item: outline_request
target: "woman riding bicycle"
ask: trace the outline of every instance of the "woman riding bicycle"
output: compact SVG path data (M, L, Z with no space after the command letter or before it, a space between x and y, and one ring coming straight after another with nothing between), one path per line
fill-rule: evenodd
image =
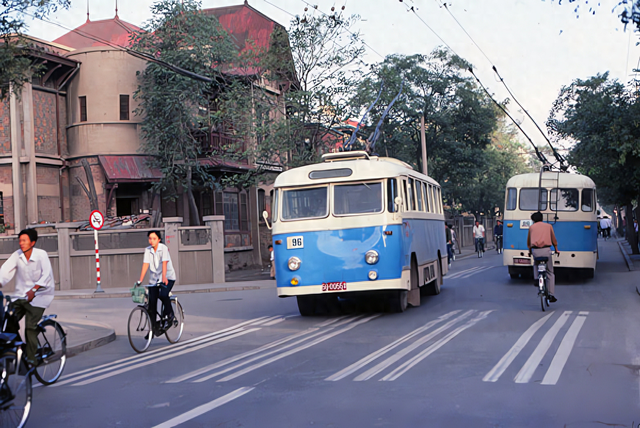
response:
M168 326L172 324L174 315L169 294L176 280L176 274L173 267L168 247L162 243L161 233L158 231L150 231L148 234L149 246L145 250L142 269L138 284L142 283L148 270L150 271L148 291L149 289L149 307L148 311L151 320L154 325L154 331L156 330L155 326L157 310L157 302L159 298L163 304L163 312L162 316Z
M0 269L0 286L5 285L16 275L15 288L15 295L21 298L13 302L16 322L6 326L6 332L18 334L19 326L17 322L26 315L25 326L25 335L26 343L25 350L26 358L29 364L35 365L36 360L35 356L38 345L37 337L38 333L37 326L45 310L53 302L55 285L51 264L47 252L34 247L38 238L37 230L33 229L26 229L19 232L19 245L20 249L13 253Z

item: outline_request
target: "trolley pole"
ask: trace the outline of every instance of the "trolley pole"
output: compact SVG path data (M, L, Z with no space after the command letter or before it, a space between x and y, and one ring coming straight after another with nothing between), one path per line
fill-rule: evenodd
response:
M96 257L96 273L97 285L95 293L103 293L104 291L101 287L100 261L99 258L98 231L103 227L104 223L104 218L101 212L96 210L91 213L90 218L90 222L91 226L94 230L95 253Z

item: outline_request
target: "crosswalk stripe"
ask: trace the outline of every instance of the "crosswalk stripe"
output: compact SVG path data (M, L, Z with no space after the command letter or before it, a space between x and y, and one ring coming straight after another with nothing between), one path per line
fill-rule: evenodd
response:
M403 349L375 366L354 379L356 381L365 381L371 378L398 361L405 356L422 345L435 337L463 319L467 318L475 312L475 310L470 310L455 318L452 320L418 340L411 345Z
M528 383L535 372L542 359L548 350L557 334L567 321L572 312L573 311L565 311L544 336L534 351L514 379L516 383Z
M238 332L232 336L225 337L197 346L177 352L146 362L137 364L113 371L106 374L89 379L78 383L74 383L73 386L82 386L97 382L117 375L121 374L152 364L186 354L208 347L214 344L222 342L256 331L260 330L260 328L254 328Z
M587 312L580 312L573 322L563 339L543 379L541 384L546 385L555 385L559 379L561 373L567 361L579 333L586 320Z
M327 381L338 381L354 373L376 359L393 349L420 333L429 329L439 323L462 311L460 310L456 310L443 315L435 320L433 320L421 327L411 332L383 348L368 355L362 359L344 369L325 379Z
M482 380L486 382L496 382L527 344L533 336L540 328L553 314L553 311L533 324L524 332L513 346L490 371Z
M482 312L477 316L455 329L421 352L401 365L390 373L381 379L381 381L394 381L427 357L450 341L465 330L471 327L489 315L494 310L492 310Z
M446 279L453 279L465 274L476 270L481 268L483 266L474 266L474 267L458 272L456 272L450 275L447 275Z
M246 394L254 389L256 387L242 387L224 396L196 408L190 411L171 419L171 420L155 426L154 428L172 428L186 422L212 410Z
M375 315L362 319L361 319L348 325L341 329L320 337L313 341L288 351L280 354L261 362L234 373L219 380L216 382L225 382L236 378L264 366L281 359L306 349L352 329L359 325L366 323L381 316L382 315Z
M496 266L489 266L477 270L471 273L460 277L461 279L465 279L483 272L485 272L491 269Z

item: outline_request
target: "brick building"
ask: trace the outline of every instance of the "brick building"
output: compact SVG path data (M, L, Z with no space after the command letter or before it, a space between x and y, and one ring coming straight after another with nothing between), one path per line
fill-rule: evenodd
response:
M25 85L21 99L14 95L0 106L0 208L4 214L4 223L20 228L31 223L86 220L91 210L91 202L86 189L95 188L98 209L112 216L118 216L157 211L164 217L182 216L188 226L189 205L186 197L170 203L149 190L160 172L147 168L144 154L139 153L140 141L140 119L133 112L137 106L133 96L138 86L137 73L146 67L145 61L130 55L119 47L128 45L131 33L140 29L136 26L121 20L117 15L112 19L88 22L50 43L33 39L35 57L42 58L47 70L44 76ZM196 199L200 215L225 215L225 262L230 269L261 263L257 188L197 192ZM238 6L208 9L203 12L215 15L240 49L247 49L250 44L269 49L274 30L284 28L246 3ZM212 154L201 160L218 176L238 173L255 167L251 161L231 162ZM273 96L278 106L283 104L287 85L258 78L255 83L262 86ZM214 147L232 136L211 130L203 139ZM246 145L257 141L242 141Z

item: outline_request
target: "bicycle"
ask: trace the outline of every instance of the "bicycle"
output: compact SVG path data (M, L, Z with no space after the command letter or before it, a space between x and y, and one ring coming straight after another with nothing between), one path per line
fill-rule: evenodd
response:
M541 306L543 313L545 310L545 303L547 308L549 305L549 294L547 286L547 266L546 266L549 261L549 257L534 257L534 263L537 263L538 279L538 286L539 288L538 295L540 298Z
M36 360L33 373L40 383L44 385L50 385L56 382L60 377L66 365L66 333L60 324L56 321L57 315L51 314L42 317L36 328L38 332L37 337L38 343L35 356ZM10 296L5 296L5 315L2 326L2 331L5 332L7 327L10 323L15 326L19 325L15 315L14 302L18 300L26 300L23 296L12 301Z
M484 253L484 238L476 238L476 249L478 256L478 258L482 258Z
M20 428L24 427L29 417L32 401L32 382L31 378L32 370L27 367L26 363L22 357L22 343L19 339L18 335L9 333L0 333L0 427L15 427Z
M503 236L501 235L496 235L496 248L497 254L501 254L502 253L503 241Z
M140 287L136 285L131 290L134 303L141 303L131 311L128 321L128 337L131 347L138 353L142 353L146 351L150 345L151 340L154 336L158 337L164 334L169 342L173 344L179 341L183 332L184 324L184 313L182 307L177 298L171 293L169 293L174 314L173 322L169 325L168 321L159 315L164 312L164 304L162 310L156 314L155 327L152 332L152 324L148 310L149 308L148 286Z

